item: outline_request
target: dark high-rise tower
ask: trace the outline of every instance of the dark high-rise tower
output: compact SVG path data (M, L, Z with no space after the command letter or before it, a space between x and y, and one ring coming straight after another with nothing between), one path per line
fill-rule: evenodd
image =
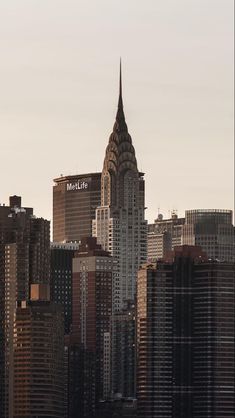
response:
M44 285L40 284L31 286L31 301L21 301L15 312L14 335L14 348L13 357L14 361L13 398L13 414L9 417L20 418L46 418L50 417L57 418L66 418L65 382L64 361L64 328L62 307L49 301L49 285Z
M134 397L136 384L134 371L136 364L135 345L136 323L135 319L136 315L136 308L133 302L129 301L122 310L113 314L112 319L112 329L113 339L112 356L113 360L112 369L112 389L113 393L121 393L124 397L129 398Z
M206 255L196 246L176 247L173 254L164 261L160 261L156 265L147 265L141 268L138 275L137 299L137 372L138 417L143 418L190 418L235 418L234 389L234 265L228 263L208 260Z
M70 353L70 416L76 418L79 410L82 418L93 418L97 401L106 398L110 393L110 374L111 356L110 352L111 336L112 292L113 268L113 260L109 253L103 250L94 237L91 237L82 239L79 249L76 253L73 262L73 314Z
M72 320L72 269L73 259L75 252L79 247L79 245L74 243L57 243L53 242L51 245L51 266L50 289L50 297L52 301L59 304L63 306L64 316L64 328L65 334L69 334L71 328Z
M49 221L33 216L33 208L23 208L21 205L21 198L17 196L11 196L9 206L0 206L0 315L0 327L2 331L0 333L0 393L0 409L5 417L12 416L13 364L13 337L16 302L29 299L29 289L31 284L36 283L49 283L50 265L50 225Z

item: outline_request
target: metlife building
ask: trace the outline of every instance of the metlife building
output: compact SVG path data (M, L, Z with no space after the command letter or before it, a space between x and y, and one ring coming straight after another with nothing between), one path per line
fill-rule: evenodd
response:
M95 217L95 211L101 202L101 173L92 173L86 174L68 176L64 176L54 179L53 194L53 242L79 242L82 237L88 237L92 235L92 221Z

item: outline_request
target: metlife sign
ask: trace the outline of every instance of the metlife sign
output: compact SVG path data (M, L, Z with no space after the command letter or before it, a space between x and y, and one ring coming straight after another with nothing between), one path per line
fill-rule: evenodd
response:
M83 190L87 190L89 186L89 183L85 181L81 181L79 180L75 182L71 182L66 184L66 188L67 192L70 191L76 191Z

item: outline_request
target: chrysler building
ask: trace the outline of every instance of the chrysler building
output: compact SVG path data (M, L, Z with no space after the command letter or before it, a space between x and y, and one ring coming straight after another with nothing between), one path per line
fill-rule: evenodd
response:
M146 237L147 229L147 223L144 217L145 202L144 179L144 174L138 171L135 153L131 137L128 131L123 108L122 89L122 81L121 64L120 67L120 78L118 107L116 118L106 151L103 167L101 181L101 205L96 210L96 217L93 223L93 235L97 237L98 242L102 245L103 249L109 251L113 257L116 264L116 269L114 274L113 293L113 311L117 312L123 309L127 301L134 300L135 296L137 272L140 265L146 261L147 253Z

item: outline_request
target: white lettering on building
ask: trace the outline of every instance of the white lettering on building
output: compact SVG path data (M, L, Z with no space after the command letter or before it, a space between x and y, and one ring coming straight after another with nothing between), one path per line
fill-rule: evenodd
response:
M87 189L89 184L87 182L83 181L78 181L74 183L67 183L67 191L82 190L83 190Z

